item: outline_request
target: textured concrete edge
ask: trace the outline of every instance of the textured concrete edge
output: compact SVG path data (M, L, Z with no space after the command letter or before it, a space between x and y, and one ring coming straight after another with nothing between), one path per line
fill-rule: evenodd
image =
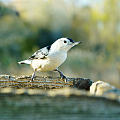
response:
M75 88L71 88L67 87L66 88L56 89L50 90L34 89L29 89L31 88L27 89L23 88L18 89L14 88L0 88L0 96L12 96L21 95L36 96L34 95L41 96L45 96L52 97L61 96L68 97L73 96L80 97L84 96L94 98L101 99L105 99L115 101L119 103L120 105L120 96L116 95L114 95L112 94L113 97L111 97L111 96L111 92L109 95L109 93L104 95L94 95L89 92L90 91L80 90Z

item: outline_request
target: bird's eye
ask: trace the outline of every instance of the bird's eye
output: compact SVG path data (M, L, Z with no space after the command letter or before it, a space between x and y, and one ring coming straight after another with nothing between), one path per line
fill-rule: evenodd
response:
M65 41L64 39L64 43L67 43L66 39Z

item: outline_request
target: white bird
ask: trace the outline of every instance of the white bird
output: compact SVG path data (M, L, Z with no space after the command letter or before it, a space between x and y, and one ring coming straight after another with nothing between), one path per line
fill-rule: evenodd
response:
M50 71L58 71L60 75L60 76L63 80L64 78L66 83L67 79L60 70L59 72L58 68L59 66L64 63L67 57L67 52L74 46L80 43L81 42L74 42L72 39L68 38L61 38L57 40L51 45L46 47L45 47L37 51L30 57L26 60L18 62L20 64L30 64L34 71L31 78L33 82L35 76L35 72L38 71L45 71L43 72Z

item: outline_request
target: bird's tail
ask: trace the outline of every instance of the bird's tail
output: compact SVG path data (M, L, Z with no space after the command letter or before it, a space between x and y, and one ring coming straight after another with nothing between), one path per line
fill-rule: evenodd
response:
M26 60L18 62L20 64L31 64L31 60Z

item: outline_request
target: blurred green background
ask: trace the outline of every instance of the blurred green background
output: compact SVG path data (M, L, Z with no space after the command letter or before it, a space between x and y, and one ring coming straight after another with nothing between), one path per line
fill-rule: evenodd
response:
M120 0L0 0L0 74L24 75L28 75L32 73L32 69L26 65L18 65L17 62L21 60L25 59L32 55L35 51L43 47L52 43L57 39L61 37L67 37L71 38L76 41L82 41L82 44L75 47L69 52L68 57L66 61L60 68L64 73L66 75L72 77L82 77L89 78L95 81L100 80L106 81L120 88Z

